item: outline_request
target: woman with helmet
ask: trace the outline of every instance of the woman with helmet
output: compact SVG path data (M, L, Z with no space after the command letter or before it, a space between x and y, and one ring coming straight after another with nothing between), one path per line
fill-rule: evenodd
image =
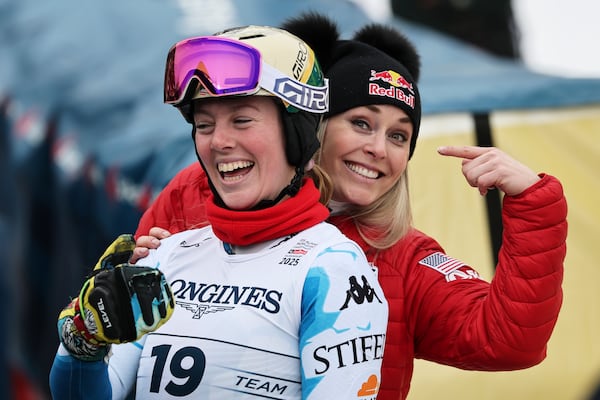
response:
M390 309L379 399L407 398L415 357L468 370L492 371L524 369L539 363L546 357L546 347L558 317L562 301L562 279L567 229L567 208L561 184L554 176L535 173L498 149L467 146L447 146L438 150L441 155L462 158L462 171L468 183L484 195L491 187L503 191L503 240L494 277L488 284L470 266L447 255L436 240L412 227L407 178L407 166L415 148L420 122L420 96L418 90L419 58L412 44L397 31L387 26L369 25L358 31L352 40L339 40L336 24L317 14L309 14L287 22L283 27L302 38L313 47L330 83L330 107L316 160L334 182L330 222L359 244L378 273ZM206 219L198 210L181 209L181 200L201 202L206 192L201 170L192 166L176 176L141 219L137 232L139 246L134 253L136 258L159 244L157 239L168 235L163 228L176 232Z
M377 278L359 247L325 221L329 214L312 179L304 178L304 170L318 147L316 136L323 114L328 110L328 85L309 45L285 31L271 27L249 26L231 29L212 36L190 38L176 43L168 54L165 79L165 102L178 107L191 126L196 153L211 188L205 214L211 225L175 234L136 266L116 264L128 258L135 244L131 237L119 238L105 253L76 300L65 309L59 319L60 346L50 376L53 398L125 398L134 391L136 398L271 398L288 399L373 398L377 394L387 323L387 305ZM130 305L135 323L131 324L119 309ZM133 324L132 335L119 334ZM113 325L123 323L117 335ZM124 271L115 279L112 270Z

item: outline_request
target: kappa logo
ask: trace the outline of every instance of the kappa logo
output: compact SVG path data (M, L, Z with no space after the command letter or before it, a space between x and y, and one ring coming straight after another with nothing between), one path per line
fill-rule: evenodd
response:
M346 292L346 301L340 309L340 311L346 309L351 299L356 303L360 305L366 300L368 303L372 303L375 298L379 303L383 303L377 295L374 289L372 288L367 279L363 274L361 277L362 283L362 287L357 280L356 276L352 276L349 278L350 288Z
M234 308L233 306L225 306L217 305L219 306L212 305L200 304L180 301L176 301L176 304L180 306L193 313L192 319L200 319L204 315L210 313L217 313L215 312L230 310Z
M358 390L357 395L359 397L370 397L374 399L378 393L379 387L379 381L377 376L373 374L374 375L370 375L367 381L363 382L360 389Z

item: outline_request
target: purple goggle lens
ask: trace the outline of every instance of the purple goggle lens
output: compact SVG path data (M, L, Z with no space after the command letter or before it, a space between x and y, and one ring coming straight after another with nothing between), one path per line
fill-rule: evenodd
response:
M249 94L258 91L261 66L261 57L259 51L238 41L215 37L197 37L180 41L171 48L168 54L165 75L164 102L176 105L183 100L192 81L197 80L212 96L219 96L237 94Z

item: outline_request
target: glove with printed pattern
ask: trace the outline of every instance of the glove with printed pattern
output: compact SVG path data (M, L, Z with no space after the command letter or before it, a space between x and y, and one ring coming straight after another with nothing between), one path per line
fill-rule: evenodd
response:
M127 264L135 246L133 235L123 233L106 250L85 282L79 294L59 315L58 329L61 342L73 357L86 361L102 360L108 353L111 344L125 343L137 340L147 333L156 330L171 317L174 307L174 299L170 288L161 271L154 268Z

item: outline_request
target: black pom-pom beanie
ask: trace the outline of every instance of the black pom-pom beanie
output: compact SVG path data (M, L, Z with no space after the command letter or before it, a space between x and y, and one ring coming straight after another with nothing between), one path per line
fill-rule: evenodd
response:
M329 80L329 117L359 106L382 104L393 105L403 110L413 123L413 134L411 138L409 158L414 153L421 120L421 101L417 83L420 72L420 61L418 53L412 43L394 27L378 24L370 24L360 29L351 40L339 40L337 26L328 18L317 13L309 13L287 21L282 27L306 41L315 50L316 56Z

